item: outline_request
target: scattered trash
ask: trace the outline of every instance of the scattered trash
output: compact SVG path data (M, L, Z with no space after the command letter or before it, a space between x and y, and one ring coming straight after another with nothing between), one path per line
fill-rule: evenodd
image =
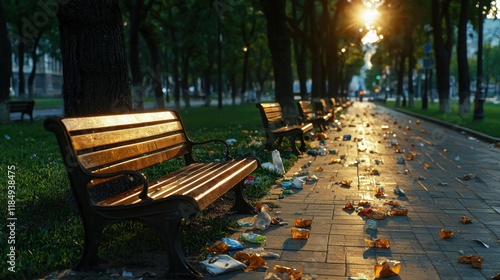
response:
M289 279L297 279L295 280L301 279L303 271L303 269L302 268L298 269L295 268L278 265L274 265L273 270L274 272L278 272L283 274L287 274L289 277ZM270 279L268 278L266 277L266 279ZM280 279L282 278L277 278Z
M449 184L445 182L439 182L438 185L444 186L448 186Z
M9 135L5 134L4 136L6 140L10 140L11 138Z
M257 234L250 232L243 232L240 236L241 240L245 242L255 243L259 243L260 244L264 243L268 240L267 239L264 235Z
M378 187L376 188L375 189L375 196L381 197L385 196L385 189L382 187Z
M466 216L462 216L460 219L460 220L463 224L467 224L472 223L472 219L470 217Z
M344 134L342 139L343 141L347 141L351 140L351 135L349 134Z
M270 162L264 162L266 163L262 163L261 166L262 168L272 172L278 172L274 164Z
M390 248L390 241L386 239L376 238L375 239L371 239L365 238L365 241L366 245L372 248Z
M124 271L123 271L121 276L124 277L133 277L133 273L132 272Z
M398 186L395 188L394 189L394 193L397 195L401 196L405 196L405 192Z
M253 248L249 247L244 249L243 252L250 254L256 253L265 258L279 258L280 256L279 254L271 252L272 251L267 251L262 247Z
M276 170L280 175L284 175L285 173L285 172L281 156L280 157L280 152L277 150L273 150L272 153L272 157L273 165L275 165L276 169Z
M343 179L340 181L340 185L348 187L351 187L352 181L353 180L349 180Z
M323 167L319 166L318 167L317 166L315 170L319 172L322 172L323 171Z
M487 248L491 247L479 239L474 240L476 241L482 245L486 248Z
M220 240L219 240L214 243L214 244L206 246L207 251L208 251L213 254L221 254L229 250L229 246L224 242Z
M396 207L390 210L390 215L393 216L407 216L409 211L407 208L404 208Z
M227 138L226 143L230 146L234 145L237 141L236 139L228 139Z
M430 165L427 163L425 163L424 166L425 169L429 169Z
M387 125L381 125L381 129L384 130L390 129L389 128L389 126Z
M498 280L500 280L500 273L499 273L496 275L491 277L491 279Z
M365 229L368 230L377 230L378 226L378 225L377 221L371 219L367 219L369 220L366 220L365 225Z
M353 203L350 201L348 201L342 209L345 210L353 210L355 209Z
M222 242L226 243L228 247L228 250L233 250L242 249L243 247L243 245L237 240L230 238L223 237L225 238L221 238Z
M370 171L370 175L380 175L379 171L376 169L372 168Z
M265 261L260 254L256 253L249 254L249 253L243 251L239 251L234 254L234 259L246 265L245 271L251 271L257 269L266 265Z
M36 154L32 154L30 158L33 159L34 159L38 156Z
M305 180L303 180L297 177L295 177L292 182L291 185L292 188L297 189L302 189L303 184L305 183Z
M469 180L475 178L475 175L473 174L465 174L467 175L463 175L463 179L465 180Z
M439 233L439 236L444 239L446 239L452 237L454 233L451 229L449 230L442 228Z
M460 161L460 156L457 156L453 159L456 161Z
M459 263L470 264L475 268L481 268L484 258L483 257L478 255L472 254L473 255L466 256L462 256L457 259L458 264Z
M209 273L214 276L218 275L223 273L246 268L247 266L243 263L235 259L228 255L224 254L221 254L214 257L210 256L205 260L201 261L201 264L203 264Z
M295 239L307 239L309 238L310 230L308 229L293 227L291 228L292 238Z
M400 164L404 164L405 163L405 159L402 157L398 157L397 159L397 163Z
M272 219L268 212L266 211L260 211L256 216L254 227L261 230L265 230L265 229L269 228Z
M399 261L391 260L385 260L375 265L374 270L375 274L375 278L385 278L393 276L399 275L401 267L401 263Z
M421 175L420 174L417 178L416 176L416 180L426 180L426 177L425 177Z
M295 227L301 228L310 227L312 223L312 219L297 218L296 217L294 221L295 223Z

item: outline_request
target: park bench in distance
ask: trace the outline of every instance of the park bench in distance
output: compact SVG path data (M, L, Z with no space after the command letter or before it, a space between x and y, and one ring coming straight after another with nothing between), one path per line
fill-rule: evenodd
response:
M318 129L323 132L327 131L329 123L330 115L319 115L311 102L306 100L301 100L297 102L299 114L301 118L304 123L312 123L314 127Z
M167 250L169 258L169 271L167 277L192 278L203 278L202 274L187 262L180 246L180 225L182 220L196 215L232 188L235 192L235 200L233 209L241 213L255 214L254 208L245 200L243 192L244 179L260 165L257 157L251 157L234 159L230 157L229 145L223 140L216 139L195 143L188 138L178 111L165 111L88 117L60 118L49 118L44 123L44 127L55 134L77 204L83 221L85 238L84 250L76 269L92 269L98 264L98 249L100 236L104 228L111 224L127 220L138 221L158 230ZM210 144L222 149L225 159L217 162L204 163L196 162L195 145ZM167 164L171 159L184 161L185 165L179 169L158 178L147 179L141 172L161 163ZM93 199L94 192L105 193L117 187L123 188L116 194L97 201Z
M285 136L290 142L292 152L296 155L299 155L307 149L305 141L305 134L309 131L313 129L313 125L311 123L303 124L292 124L288 125L283 115L282 109L279 103L259 103L255 105L259 109L266 135L266 142L265 146L267 150L272 150L273 143L277 140L280 147ZM300 146L298 149L295 142L300 140Z
M30 117L30 121L33 122L33 112L35 101L31 100L32 101L10 101L9 104L9 112L12 113L21 113L21 121L23 121L24 117L25 113L26 114Z

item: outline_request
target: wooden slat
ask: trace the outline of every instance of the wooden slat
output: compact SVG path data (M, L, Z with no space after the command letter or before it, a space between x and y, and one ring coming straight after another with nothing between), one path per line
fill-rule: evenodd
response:
M73 148L77 151L101 146L110 145L117 143L125 142L163 134L169 132L174 132L182 130L181 122L176 121L175 122L158 124L149 126L123 129L87 134L79 135L71 137Z
M89 153L83 154L78 157L82 165L87 169L93 169L93 168L114 163L120 162L124 160L151 153L155 151L180 144L186 141L185 135L181 133L171 135L138 143L135 143Z
M177 116L171 111L165 111L161 112L141 113L134 114L102 116L90 117L70 118L66 118L62 120L66 128L70 132L80 130L86 130L98 128L104 128L120 126L125 125L135 125L154 122L165 121L169 121L176 120Z
M192 164L165 176L154 180L150 183L149 196L153 199L161 199L173 195L184 195L192 197L204 208L243 179L259 166L255 159L240 159L222 163L198 163ZM99 205L115 206L120 205L127 205L140 202L138 194L142 188L138 187L120 195L100 202Z
M182 145L182 146L173 147L173 148L139 158L135 158L130 160L124 161L114 165L92 171L97 174L107 174L116 172L124 170L132 170L137 171L155 165L164 161L178 157L188 153L186 146ZM109 180L105 179L94 179L87 187L92 187L99 184Z

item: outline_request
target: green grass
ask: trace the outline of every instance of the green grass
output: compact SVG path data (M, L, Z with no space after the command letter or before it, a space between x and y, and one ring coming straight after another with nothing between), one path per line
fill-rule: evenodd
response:
M42 126L43 120L33 122L15 122L11 124L0 126L0 160L0 185L7 186L8 166L15 166L15 210L14 214L17 219L15 233L16 273L14 278L31 278L59 269L71 268L76 262L82 252L83 238L83 228L76 206L73 201L66 172L62 164L61 156L53 134L45 131ZM258 109L253 105L240 106L225 106L221 111L215 107L199 107L180 111L189 136L196 141L200 141L213 138L226 139L235 139L236 143L232 147L232 156L256 155L263 162L271 161L271 153L264 151L262 144L265 140ZM160 245L156 233L140 224L134 223L123 223L106 228L100 248L100 257L118 267L124 263L145 262L135 256L147 251L159 251ZM226 219L201 216L182 225L185 233L181 241L187 254L200 255L204 253L204 245L230 233L236 222ZM263 195L267 194L271 185L275 183L277 175L259 168L253 175L260 181L245 192L254 204L259 202ZM0 197L1 212L5 222L7 215L7 190L3 186ZM288 152L281 153L286 169L290 168L297 159L294 155ZM4 245L10 233L5 226L0 228L0 239ZM7 269L5 262L0 272L0 279L7 279L13 276ZM197 154L203 160L210 160L208 150L197 150ZM149 179L166 171L165 170L153 168L148 175ZM4 260L9 252L9 246L3 245L0 250ZM177 165L165 168L177 168Z
M489 103L484 103L484 118L480 120L474 120L473 115L473 105L472 103L470 113L463 115L458 114L458 103L455 102L450 104L450 112L446 113L439 112L439 104L436 102L429 102L427 111L422 109L421 100L416 100L414 108L400 106L396 107L395 105L395 101L388 101L384 106L391 108L395 108L407 111L427 117L432 118L456 125L474 130L494 137L500 137L500 130L498 129L500 126L500 105Z

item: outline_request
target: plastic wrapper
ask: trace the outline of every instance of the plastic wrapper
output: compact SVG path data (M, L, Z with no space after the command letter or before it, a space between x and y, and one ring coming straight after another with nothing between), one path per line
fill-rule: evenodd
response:
M375 196L385 196L385 191L383 187L377 187L375 190Z
M225 242L218 240L220 241L216 241L214 244L205 246L207 250L208 251L213 254L221 254L229 250L229 246Z
M266 266L266 262L265 261L260 254L256 253L254 253L250 254L246 252L241 251L234 254L234 258L239 261L243 263L248 266L245 269L245 271L251 271L257 269L261 267Z
M491 279L496 280L500 280L500 273L496 274L496 275L491 277Z
M439 233L439 236L444 239L445 239L449 238L453 236L453 230L449 229L449 230L442 228Z
M474 267L477 268L481 268L484 259L482 256L476 255L472 254L474 255L464 256L462 256L457 259L457 262L466 264L470 264Z
M358 206L366 207L370 207L371 205L372 204L368 201L364 200L360 200L358 203Z
M390 241L386 239L377 238L375 239L371 239L365 238L365 241L366 245L372 248L390 248Z
M301 228L292 227L291 230L293 240L294 239L307 239L309 238L310 230Z
M472 219L470 217L466 216L462 216L460 219L460 220L463 224L467 224L472 223Z
M374 270L375 274L375 278L385 278L393 276L399 275L401 267L401 263L399 261L391 260L385 260L375 265Z
M243 232L240 237L242 241L246 242L255 243L261 244L266 242L267 239L266 236L261 235L259 234L251 233Z
M200 263L203 264L209 273L214 276L224 273L237 270L246 268L247 266L243 263L235 259L228 255L224 254L221 254L214 257L210 257Z
M262 247L253 248L249 247L250 248L246 248L241 252L244 252L250 254L257 253L264 258L279 258L280 256L279 254L269 251L266 250Z
M310 227L312 223L312 219L307 218L295 218L294 223L295 221L295 227L301 228Z
M290 267L278 265L274 265L273 270L274 272L278 272L284 274L288 274L291 280L296 280L301 279L303 271L303 269L302 268L298 269Z
M372 211L371 215L369 217L376 220L382 220L384 219L386 215L385 212L384 212L380 210L374 210L376 211Z
M243 245L238 241L234 239L230 238L222 238L222 242L226 243L228 247L229 250L233 250L242 249L243 247Z
M376 169L371 169L369 173L371 174L369 175L380 175L379 171Z
M385 201L384 205L389 205L393 207L399 207L401 206L399 202L394 200L390 200L386 202Z
M374 230L376 231L378 227L378 225L377 221L373 220L366 220L365 226L366 230Z
M353 203L350 201L348 201L342 209L345 210L353 210L355 209Z
M407 216L408 214L408 209L406 208L401 208L397 207L399 208L394 208L390 210L390 215L393 216Z
M352 181L353 180L348 180L344 179L340 181L340 184L344 186L351 187Z

